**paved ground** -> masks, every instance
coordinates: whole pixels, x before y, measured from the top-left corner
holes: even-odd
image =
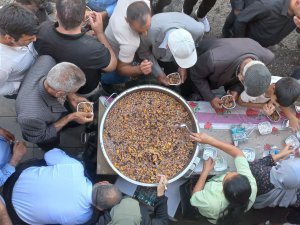
[[[284,76],[289,76],[291,72],[299,63],[299,51],[296,45],[296,33],[294,32],[275,48],[276,58],[270,68],[274,74]],[[20,128],[16,121],[15,104],[15,100],[10,100],[0,97],[0,126],[14,133],[18,140],[22,140]],[[220,37],[221,29],[225,19],[225,17],[229,11],[230,7],[229,1],[219,0],[208,16],[212,28],[211,32],[204,38],[215,37]],[[63,133],[61,140],[65,150],[75,155],[81,150],[83,146],[80,141],[79,135],[82,129],[80,128],[69,130],[67,133]],[[34,158],[43,158],[43,153],[35,144],[28,143],[28,152],[25,159]],[[247,225],[254,225],[262,215],[266,215],[266,212],[255,212],[251,212],[251,213],[247,219],[240,224]],[[182,5],[182,0],[173,0],[171,6],[166,7],[165,11],[181,11]],[[204,225],[209,224],[201,218],[196,221],[185,221],[181,220],[175,224],[181,225],[196,224],[200,224]],[[0,5],[1,5],[7,2],[11,2],[11,0],[0,0]],[[280,215],[281,211],[272,215]],[[178,212],[178,217],[181,218],[180,212]]]

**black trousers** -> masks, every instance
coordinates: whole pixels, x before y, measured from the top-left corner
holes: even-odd
[[[198,18],[202,18],[206,16],[207,14],[212,8],[215,4],[217,0],[202,0],[202,1],[199,7],[197,12],[197,16]],[[192,12],[194,7],[198,1],[199,0],[184,0],[183,7],[183,12],[188,15],[190,15]]]

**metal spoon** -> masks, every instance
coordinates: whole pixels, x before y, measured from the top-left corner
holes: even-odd
[[[186,130],[190,133],[192,133],[192,132],[187,125],[188,124],[183,123],[178,125],[177,124],[177,128],[183,128],[188,129]]]

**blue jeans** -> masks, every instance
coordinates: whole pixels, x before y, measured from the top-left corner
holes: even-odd
[[[100,82],[101,80],[101,84],[108,85],[114,84],[118,84],[127,82],[130,78],[125,76],[122,76],[115,71],[111,72],[105,73],[101,76]]]

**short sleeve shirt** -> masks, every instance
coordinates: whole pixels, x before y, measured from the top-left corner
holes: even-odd
[[[64,62],[68,62],[72,63],[76,65],[85,73],[86,79],[86,84],[79,89],[78,93],[83,94],[87,94],[93,91],[97,87],[99,83],[99,79],[103,68],[107,67],[109,65],[111,57],[108,49],[100,42],[95,38],[84,33],[82,33],[75,35],[68,35],[60,33],[55,29],[59,24],[48,21],[42,24],[39,31],[37,40],[35,43],[35,47],[39,55],[50,55],[55,59],[57,63]]]
[[[122,0],[118,1],[113,13],[109,21],[109,23],[105,31],[105,34],[109,42],[112,47],[114,52],[119,60],[125,63],[130,63],[133,61],[135,53],[140,45],[140,35],[130,27],[126,20],[126,13],[128,6],[137,0]],[[150,8],[150,4],[149,0],[143,0]]]
[[[205,184],[204,189],[200,191],[193,194],[190,200],[192,206],[197,207],[201,215],[205,216],[211,223],[216,224],[217,219],[221,216],[223,211],[225,210],[229,203],[225,197],[223,193],[223,180],[226,174],[222,174],[214,177]],[[240,156],[235,158],[235,164],[238,173],[247,177],[249,181],[251,188],[251,193],[247,210],[251,208],[254,203],[256,196],[257,192],[257,188],[255,179],[252,174],[248,163],[246,157]]]

